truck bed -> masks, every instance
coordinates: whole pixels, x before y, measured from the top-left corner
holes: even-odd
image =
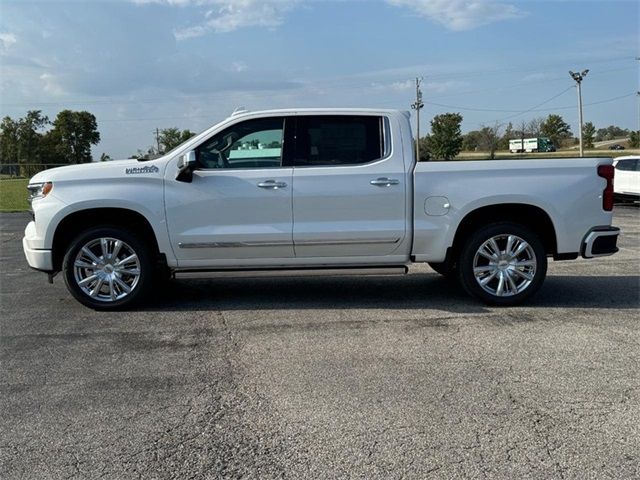
[[[413,254],[416,260],[436,262],[443,261],[446,250],[452,243],[456,228],[466,215],[477,209],[494,204],[524,204],[538,207],[548,214],[555,228],[558,253],[579,253],[582,240],[588,229],[596,225],[607,225],[611,223],[612,213],[602,210],[602,193],[607,181],[597,175],[598,165],[612,165],[612,158],[573,158],[566,159],[497,160],[489,161],[452,161],[418,162],[414,169],[414,235]]]

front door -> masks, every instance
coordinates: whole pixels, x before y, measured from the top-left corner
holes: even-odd
[[[292,233],[292,167],[283,167],[285,117],[269,117],[241,121],[212,136],[197,147],[196,152],[199,168],[194,171],[192,183],[176,181],[174,172],[168,169],[165,191],[166,215],[172,246],[180,267],[234,266],[243,264],[242,260],[290,258],[294,256]]]

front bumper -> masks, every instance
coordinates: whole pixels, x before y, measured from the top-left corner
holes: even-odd
[[[618,252],[617,244],[617,240],[620,233],[620,229],[616,227],[599,227],[591,230],[585,237],[583,241],[581,253],[584,258],[591,258],[611,255]]]
[[[24,254],[30,267],[39,270],[48,272],[53,271],[53,262],[52,251],[49,249],[36,248],[35,244],[38,240],[34,222],[30,222],[25,229],[25,235],[22,241]]]

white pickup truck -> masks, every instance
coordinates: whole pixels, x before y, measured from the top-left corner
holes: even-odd
[[[22,246],[29,265],[52,276],[61,271],[70,293],[83,304],[98,309],[125,308],[154,292],[154,282],[165,277],[197,277],[236,274],[365,274],[406,273],[413,262],[428,262],[435,271],[458,280],[468,293],[489,304],[511,305],[525,300],[537,291],[546,276],[548,256],[558,261],[615,254],[619,229],[611,226],[613,202],[613,169],[611,159],[593,158],[541,160],[416,162],[408,112],[389,110],[353,109],[299,109],[236,113],[154,161],[128,160],[70,166],[43,171],[29,181],[33,219],[26,228]]]

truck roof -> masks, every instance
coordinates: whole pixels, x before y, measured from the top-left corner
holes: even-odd
[[[310,114],[314,113],[321,114],[398,114],[410,117],[410,112],[397,109],[356,108],[329,108],[325,107],[319,108],[294,108],[276,109],[252,111],[241,107],[233,112],[229,118],[233,118],[247,115],[289,115],[302,113],[303,114]]]

